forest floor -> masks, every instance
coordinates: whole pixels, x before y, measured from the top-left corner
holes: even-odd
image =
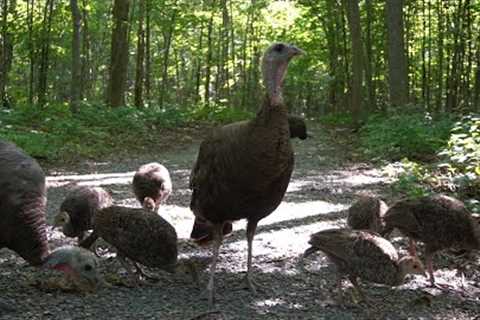
[[[438,282],[450,284],[454,289],[447,291],[429,288],[427,280],[422,276],[411,277],[407,284],[394,288],[363,283],[364,290],[371,301],[371,305],[353,304],[350,293],[351,285],[344,281],[346,305],[339,305],[334,300],[335,271],[321,253],[311,256],[306,262],[304,271],[299,264],[299,258],[308,246],[309,235],[326,228],[345,226],[346,208],[362,194],[379,195],[390,204],[399,196],[391,193],[391,181],[382,174],[382,169],[356,160],[353,144],[346,131],[315,126],[309,128],[312,137],[304,141],[294,140],[296,159],[294,174],[283,202],[273,214],[261,221],[254,240],[254,277],[263,288],[255,295],[240,287],[246,268],[245,222],[234,223],[234,233],[223,241],[216,273],[216,309],[224,317],[215,319],[478,319],[480,312],[480,274],[478,256],[459,257],[447,252],[436,256],[434,260]],[[174,275],[160,273],[161,281],[134,287],[125,286],[125,271],[106,249],[101,259],[101,271],[110,286],[102,288],[96,293],[83,295],[35,286],[34,279],[42,272],[26,265],[23,260],[10,251],[3,248],[0,252],[0,298],[9,305],[0,306],[0,319],[192,319],[209,311],[205,293],[208,267],[200,273],[201,289],[196,285],[188,274],[179,272]],[[197,153],[201,134],[192,129],[178,146],[179,137],[164,136],[163,141],[176,147],[151,149],[143,154],[128,154],[116,155],[101,161],[85,160],[75,164],[46,166],[48,177],[48,219],[50,223],[66,193],[73,184],[100,185],[112,192],[116,204],[139,207],[131,190],[131,181],[134,171],[143,163],[154,161],[162,162],[170,170],[174,186],[174,190],[166,205],[160,208],[160,214],[175,226],[180,240],[180,258],[208,261],[211,251],[207,248],[198,248],[187,241],[192,224],[193,217],[188,207],[191,193],[188,187],[189,174]],[[74,242],[66,238],[57,230],[49,230],[51,247]],[[405,243],[397,237],[394,242],[404,253]],[[462,272],[465,276],[464,282],[460,281]]]

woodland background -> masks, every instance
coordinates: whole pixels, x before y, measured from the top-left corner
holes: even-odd
[[[260,64],[263,51],[273,41],[288,41],[303,49],[307,54],[290,65],[285,88],[286,100],[292,113],[304,115],[310,123],[320,124],[332,129],[332,134],[348,135],[360,159],[381,162],[399,175],[396,185],[399,191],[415,196],[431,191],[454,192],[476,209],[480,195],[480,2],[473,0],[305,0],[291,1],[269,0],[142,0],[89,1],[85,0],[0,0],[0,136],[15,142],[36,157],[48,161],[66,161],[99,157],[118,152],[134,152],[151,147],[163,139],[172,144],[179,141],[168,141],[168,133],[174,131],[188,141],[188,134],[180,134],[184,128],[198,128],[201,132],[204,127],[251,117],[261,103],[262,95]]]

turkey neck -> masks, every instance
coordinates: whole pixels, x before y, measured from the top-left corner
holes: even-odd
[[[30,264],[36,266],[41,265],[49,253],[47,242],[45,210],[46,206],[46,198],[43,194],[41,197],[32,194],[22,195],[28,199],[35,199],[33,200],[24,200],[24,205],[20,209],[21,213],[19,216],[20,220],[23,220],[23,223],[18,225],[22,225],[21,229],[15,231],[22,234],[22,239],[18,239],[7,246],[15,251]]]

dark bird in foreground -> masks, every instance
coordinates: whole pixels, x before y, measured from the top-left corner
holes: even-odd
[[[66,247],[58,249],[50,253],[48,248],[46,228],[46,186],[44,172],[36,160],[26,154],[12,143],[0,140],[0,249],[5,247],[17,253],[31,265],[63,271],[78,289],[88,291],[94,290],[100,280],[97,273],[96,259],[92,253],[77,247]]]
[[[358,200],[349,208],[348,213],[347,220],[347,224],[350,228],[358,230],[370,230],[379,233],[383,231],[384,223],[383,219],[388,207],[385,202],[380,199],[376,197],[370,196],[363,196]]]
[[[281,202],[289,183],[294,163],[294,157],[290,139],[288,120],[288,111],[282,97],[283,80],[290,60],[301,53],[300,49],[284,43],[275,43],[268,48],[263,56],[262,67],[263,80],[267,93],[262,106],[254,119],[224,126],[215,130],[201,143],[198,156],[190,178],[190,188],[193,190],[190,207],[196,217],[210,224],[215,243],[209,281],[207,287],[209,303],[213,304],[214,290],[214,278],[218,255],[223,236],[224,224],[241,219],[247,219],[248,258],[246,279],[248,287],[255,293],[255,288],[251,278],[252,254],[252,243],[258,221],[272,213]]]
[[[60,212],[55,216],[54,223],[54,227],[61,227],[65,236],[70,237],[78,237],[79,244],[83,239],[86,231],[91,230],[93,226],[92,221],[95,212],[101,209],[112,205],[113,201],[111,195],[101,187],[96,187],[80,186],[71,190],[62,203],[60,207]]]
[[[158,211],[159,206],[166,201],[172,191],[172,184],[169,172],[166,167],[156,162],[152,162],[141,166],[134,175],[132,184],[134,193],[137,199],[143,207],[148,210]]]
[[[432,257],[438,251],[449,248],[472,249],[480,249],[480,227],[477,220],[473,218],[471,213],[467,210],[462,202],[454,198],[443,195],[431,195],[412,200],[410,199],[399,201],[387,211],[384,219],[386,224],[383,234],[387,236],[396,228],[404,235],[409,237],[410,244],[409,253],[416,256],[416,241],[422,241],[425,245],[425,262],[430,278],[431,285],[435,286],[435,280],[433,272]]]
[[[191,238],[197,245],[201,246],[205,246],[210,244],[213,239],[213,233],[211,224],[203,219],[196,217],[194,223],[191,234]],[[288,120],[290,135],[291,138],[298,138],[304,140],[308,137],[306,125],[304,118],[299,116],[292,115],[288,115]],[[233,229],[233,226],[231,222],[225,222],[223,226],[222,233],[223,237],[224,237],[232,233]],[[241,126],[243,122],[245,122],[244,126],[248,121],[236,122],[236,126]]]
[[[94,230],[92,234],[83,241],[81,245],[84,247],[89,247],[100,237],[117,250],[117,256],[122,264],[130,275],[136,280],[136,278],[124,258],[131,259],[138,274],[147,278],[151,278],[144,273],[138,264],[139,263],[145,266],[159,268],[168,272],[174,272],[177,261],[177,235],[175,229],[165,220],[157,214],[145,209],[116,206],[111,206],[95,212],[93,223]]]
[[[336,229],[327,229],[311,235],[309,243],[312,246],[306,250],[303,257],[306,257],[317,251],[321,251],[325,253],[330,261],[334,263],[337,269],[337,284],[341,293],[341,286],[342,278],[346,275],[361,297],[365,301],[365,297],[357,281],[357,278],[370,282],[392,286],[397,286],[403,284],[407,274],[425,274],[424,267],[420,260],[413,256],[406,256],[399,258],[397,251],[390,242],[373,232],[366,230]]]

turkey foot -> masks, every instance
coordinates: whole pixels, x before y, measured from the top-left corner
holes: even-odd
[[[156,276],[149,274],[148,274],[136,263],[134,263],[134,265],[137,275],[142,278],[151,282],[159,282],[160,280],[160,278]]]
[[[238,289],[248,289],[255,295],[260,291],[261,293],[265,292],[265,288],[256,281],[247,273],[243,279],[240,286],[239,285]]]

